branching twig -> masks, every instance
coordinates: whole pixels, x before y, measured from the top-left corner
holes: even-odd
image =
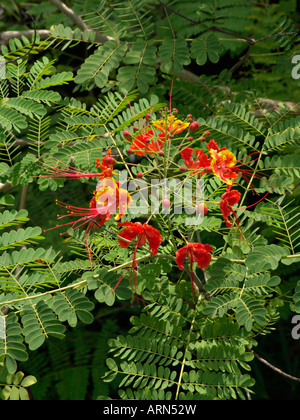
[[[66,4],[59,0],[49,0],[54,6],[68,17],[76,25],[83,31],[92,31],[93,29],[86,24],[82,19],[82,18],[75,13],[72,9],[65,5]],[[100,33],[96,32],[96,40],[97,42],[104,43],[110,40],[114,40],[114,38],[107,36],[101,35]]]
[[[273,37],[282,36],[295,35],[299,33],[300,32],[291,32],[285,33],[275,34],[265,37],[258,39],[257,40],[253,38],[247,37],[227,31],[215,26],[211,26],[213,27],[208,28],[208,30],[217,32],[225,34],[245,41],[251,45],[253,45],[257,43]],[[160,0],[158,0],[161,5],[162,5],[173,13],[186,20],[194,24],[194,25],[198,25],[202,23],[194,20],[178,12]]]
[[[27,13],[30,17],[31,18],[34,25],[34,32],[33,30],[34,38],[32,44],[29,50],[24,54],[20,57],[18,57],[14,59],[3,62],[1,62],[1,66],[3,66],[9,63],[12,63],[24,58],[25,56],[29,55],[35,46],[36,42],[37,34],[36,28],[36,24],[34,18],[28,13]]]
[[[19,31],[6,31],[1,33],[0,36],[0,44],[5,44],[5,45],[9,43],[10,39],[18,38],[19,39],[23,36],[27,37],[27,38],[31,39],[35,32],[34,30],[21,30]],[[42,29],[38,30],[36,30],[36,33],[40,40],[44,40],[48,38],[51,34],[50,30]]]
[[[89,28],[83,20],[79,16],[75,14],[75,12],[59,0],[49,0],[54,6],[72,20],[72,22],[76,25],[83,31],[87,31],[90,29]]]

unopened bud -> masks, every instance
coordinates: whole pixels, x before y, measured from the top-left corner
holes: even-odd
[[[204,134],[204,136],[210,136],[211,132],[210,134],[210,131],[205,131]]]
[[[203,203],[199,203],[198,205],[197,203],[196,210],[199,214],[206,215],[208,211],[208,210],[207,206]]]
[[[136,176],[139,178],[142,178],[143,176],[144,175],[140,172],[138,172]]]
[[[170,204],[170,200],[168,198],[164,198],[162,202],[163,207],[165,208],[169,208],[171,203]]]
[[[203,172],[205,172],[207,174],[211,174],[213,170],[212,169],[211,167],[207,167],[205,168],[204,168]]]
[[[199,123],[197,121],[193,121],[190,125],[189,127],[189,131],[191,132],[196,131],[199,127]]]
[[[113,157],[107,156],[103,159],[103,162],[107,164],[108,165],[113,165],[116,161]]]
[[[131,134],[128,130],[124,130],[123,133],[124,138],[127,140],[132,140],[132,138]]]

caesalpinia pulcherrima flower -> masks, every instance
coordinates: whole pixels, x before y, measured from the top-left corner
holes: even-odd
[[[208,172],[207,169],[210,169],[210,173],[212,171],[211,168],[211,161],[208,156],[204,154],[203,150],[195,150],[191,148],[186,148],[181,151],[181,156],[184,161],[187,168],[189,169],[193,169],[196,171],[193,173],[197,173],[200,175]],[[195,151],[196,158],[194,159],[193,160],[193,155]],[[200,172],[199,169],[203,169]]]
[[[215,140],[210,140],[207,145],[211,158],[210,165],[212,169],[214,175],[220,179],[227,184],[231,185],[237,179],[238,175],[235,169],[236,159],[235,155],[226,148],[219,149],[218,145],[213,141]]]
[[[236,161],[234,154],[225,148],[220,149],[215,141],[212,138],[207,144],[210,157],[202,151],[204,150],[195,150],[191,148],[186,148],[181,151],[181,156],[184,160],[185,164],[188,169],[195,169],[195,173],[201,175],[205,173],[212,173],[228,185],[231,185],[238,176],[237,171],[235,167]],[[195,161],[192,156],[195,151],[196,156]]]
[[[117,226],[124,227],[119,233],[119,243],[122,248],[126,248],[131,244],[127,241],[133,241],[137,236],[136,248],[140,246],[144,246],[148,240],[149,245],[149,249],[152,253],[152,255],[156,255],[162,240],[162,236],[159,231],[146,223],[142,224],[139,222],[119,222]],[[124,242],[121,238],[128,240]]]
[[[184,266],[184,261],[187,256],[190,262],[190,270],[193,293],[194,297],[194,277],[193,264],[196,262],[199,268],[204,269],[208,267],[211,261],[211,256],[210,252],[214,249],[208,244],[195,243],[189,243],[183,247],[178,249],[176,253],[176,262],[180,270],[183,270]]]
[[[180,133],[188,127],[189,127],[190,123],[188,122],[184,122],[176,118],[172,115],[170,115],[165,118],[151,122],[153,123],[151,124],[164,134],[167,132],[173,135],[174,134],[178,134]]]
[[[144,133],[138,134],[135,138],[130,147],[130,151],[140,156],[142,156],[145,154],[153,155],[154,154],[162,149],[165,141],[165,135],[161,133],[158,134],[158,136],[151,130],[149,130]]]
[[[137,238],[136,241],[132,261],[130,273],[130,283],[132,283],[132,277],[133,275],[135,289],[137,292],[137,285],[136,278],[138,274],[138,266],[136,258],[136,255],[138,247],[144,246],[148,240],[149,248],[153,256],[157,254],[160,245],[162,241],[162,236],[159,231],[146,223],[142,224],[139,222],[119,222],[117,226],[124,227],[119,233],[118,236],[119,236],[118,241],[122,248],[127,248],[134,239]],[[122,275],[121,277],[115,286],[116,288],[122,279]]]
[[[58,201],[57,202],[58,205],[65,208],[68,212],[66,215],[58,215],[58,219],[70,217],[77,219],[66,223],[55,226],[57,227],[68,226],[74,230],[87,224],[84,237],[85,245],[90,261],[91,259],[91,253],[88,244],[88,237],[91,229],[101,226],[115,214],[115,220],[119,220],[130,205],[131,201],[131,197],[127,190],[120,188],[118,182],[111,178],[104,178],[99,181],[88,208],[84,208],[77,207]]]
[[[45,164],[47,170],[46,174],[41,174],[40,177],[43,178],[79,178],[91,178],[98,177],[102,179],[106,177],[111,177],[113,174],[113,166],[116,161],[111,155],[111,149],[108,149],[106,156],[103,157],[102,160],[96,159],[96,168],[100,168],[102,172],[93,172],[81,171],[80,169],[74,168],[61,162],[62,161],[57,160],[57,165],[53,165]],[[53,161],[56,158],[52,157]]]
[[[53,174],[52,170],[45,176],[52,177],[60,176],[62,177],[67,176],[75,178],[82,177],[99,177],[99,181],[94,192],[88,208],[82,207],[78,207],[56,200],[58,205],[66,209],[69,213],[62,215],[58,215],[58,219],[62,219],[66,217],[77,219],[63,224],[57,224],[55,228],[67,226],[74,230],[87,224],[84,237],[87,253],[91,261],[91,253],[88,244],[88,237],[92,228],[96,228],[103,225],[106,221],[110,219],[113,214],[115,215],[115,220],[119,220],[123,215],[131,203],[131,197],[127,190],[120,188],[120,184],[111,177],[113,173],[113,166],[116,161],[111,156],[111,150],[109,149],[106,156],[102,158],[102,161],[96,160],[96,167],[101,169],[101,173],[86,173],[71,169],[62,171],[59,170],[58,173]]]
[[[232,207],[239,202],[240,198],[241,198],[241,194],[239,191],[235,190],[231,190],[231,186],[229,186],[226,191],[221,197],[220,204],[219,204],[221,212],[226,224],[228,227],[232,227],[233,223],[229,221],[228,216],[232,213],[238,225],[238,221],[236,213],[233,209]]]

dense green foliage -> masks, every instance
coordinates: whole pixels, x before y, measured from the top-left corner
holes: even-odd
[[[254,351],[293,376],[300,376],[298,342],[291,337],[292,317],[300,311],[299,273],[300,250],[299,222],[300,132],[299,94],[300,80],[292,78],[292,59],[299,51],[296,1],[260,2],[218,0],[193,2],[177,0],[162,2],[155,0],[100,1],[96,9],[94,0],[65,2],[90,30],[79,27],[51,1],[13,2],[5,0],[1,31],[25,29],[20,13],[27,9],[36,20],[37,40],[29,54],[23,57],[32,44],[33,37],[14,37],[0,47],[6,60],[22,59],[6,64],[6,77],[0,80],[0,385],[2,399],[93,399],[100,398],[143,399],[219,399],[276,398],[283,382],[287,389],[286,398],[294,398],[297,388],[294,382],[275,373],[274,389],[270,389],[266,379],[270,373],[263,371],[254,356]],[[96,161],[111,147],[122,163],[120,170],[128,163],[128,146],[122,134],[150,112],[155,120],[161,107],[168,106],[172,80],[172,106],[177,108],[183,120],[190,112],[200,125],[193,135],[193,147],[201,147],[200,138],[207,129],[220,146],[228,148],[240,159],[245,159],[250,176],[240,181],[242,203],[238,212],[240,227],[227,228],[213,205],[200,227],[185,227],[181,215],[155,215],[153,219],[165,238],[155,258],[143,247],[136,252],[139,264],[138,289],[143,298],[133,300],[129,274],[115,287],[132,255],[132,250],[120,249],[117,238],[102,229],[95,230],[91,241],[92,264],[86,253],[83,228],[61,235],[66,229],[54,229],[57,223],[56,199],[81,207],[87,207],[96,180],[40,178],[48,164],[59,161],[83,171],[95,172]],[[175,263],[176,248],[185,244],[177,231],[185,236],[214,246],[212,264],[204,271],[195,271],[205,286],[194,301],[189,272],[179,270]],[[147,165],[150,177],[166,163],[138,158],[129,172],[132,178]],[[216,201],[225,188],[216,178],[209,178],[205,185],[205,196]],[[106,225],[115,233],[114,221]]]

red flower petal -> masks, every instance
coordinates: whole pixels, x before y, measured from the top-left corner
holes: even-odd
[[[162,149],[165,140],[165,136],[164,134],[160,134],[157,136],[155,136],[153,131],[149,129],[146,133],[142,133],[136,136],[133,142],[130,147],[130,150],[136,154],[142,156],[145,154],[153,155],[156,152]]]
[[[152,255],[156,254],[159,246],[160,246],[162,240],[162,236],[159,231],[146,223],[142,225],[140,222],[122,222],[117,224],[120,226],[126,226],[118,235],[131,242],[135,237],[139,235],[138,242],[137,246],[141,246],[145,245],[147,239],[148,240],[149,246],[149,251],[152,251]],[[128,247],[130,243],[119,239],[119,243],[121,247],[126,248]]]
[[[131,222],[121,222],[117,224],[119,225],[117,226],[125,226],[125,228],[119,232],[119,236],[129,241],[132,241],[135,237],[143,232],[142,224],[138,222],[135,223]],[[123,248],[127,248],[130,244],[130,243],[119,238],[118,240],[121,247]]]
[[[199,268],[205,269],[209,265],[211,261],[211,257],[210,252],[214,249],[210,245],[206,244],[194,243],[190,243],[185,246],[179,249],[176,253],[176,262],[180,270],[184,269],[183,268],[183,261],[187,255],[191,263],[196,262]]]
[[[230,187],[221,197],[220,203],[219,206],[223,217],[225,222],[228,227],[232,227],[233,223],[229,221],[228,216],[232,213],[235,218],[237,219],[235,211],[232,208],[232,206],[238,203],[242,194],[238,191],[234,190],[230,190]]]
[[[156,255],[158,251],[158,249],[162,241],[162,236],[159,232],[159,231],[154,228],[153,227],[146,224],[144,224],[144,229],[145,235],[149,243],[149,251],[153,250],[152,251],[152,255]]]
[[[219,147],[216,142],[212,139],[207,143],[207,148],[209,149],[213,149],[217,151],[218,152],[220,151]]]

